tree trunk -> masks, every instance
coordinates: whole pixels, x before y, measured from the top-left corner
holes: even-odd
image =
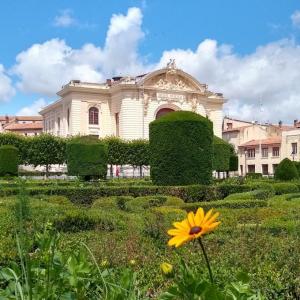
[[[139,166],[140,170],[140,178],[144,177],[143,176],[142,172],[143,170],[143,166]]]
[[[49,166],[50,165],[46,164],[46,176],[47,180],[49,176]]]
[[[111,163],[110,168],[110,176],[112,180],[113,177],[113,166]]]

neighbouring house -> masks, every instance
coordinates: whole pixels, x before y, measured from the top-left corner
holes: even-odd
[[[57,94],[59,99],[43,109],[40,113],[43,117],[44,131],[58,136],[81,135],[91,135],[99,137],[116,136],[126,139],[148,138],[148,128],[150,122],[169,112],[180,110],[193,111],[210,119],[213,123],[215,135],[222,137],[222,123],[223,115],[222,111],[225,100],[222,94],[209,91],[206,84],[202,84],[192,76],[176,67],[174,60],[171,60],[165,68],[134,77],[126,76],[113,77],[104,83],[91,83],[74,80],[63,86]]]
[[[42,116],[0,116],[0,132],[11,132],[19,134],[26,136],[32,136],[41,134],[43,131],[43,120]]]
[[[299,153],[300,133],[300,123],[296,119],[293,125],[284,125],[280,122],[276,124],[252,122],[244,121],[231,118],[225,117],[223,121],[223,139],[234,145],[235,148],[238,154],[239,162],[239,174],[244,175],[251,172],[261,173],[264,175],[273,175],[277,166],[283,158],[288,158],[297,161],[300,159]]]

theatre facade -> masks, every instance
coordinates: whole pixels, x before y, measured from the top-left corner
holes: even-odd
[[[117,136],[126,139],[148,138],[149,130],[149,123],[167,113],[180,110],[192,111],[209,118],[213,122],[214,134],[222,138],[222,110],[225,100],[222,94],[209,91],[206,84],[200,83],[192,76],[176,67],[174,60],[171,60],[165,68],[134,77],[114,77],[103,83],[90,83],[73,80],[64,86],[57,94],[60,98],[55,102],[44,108],[40,113],[43,117],[44,131],[59,136],[84,135],[91,135],[100,137]]]

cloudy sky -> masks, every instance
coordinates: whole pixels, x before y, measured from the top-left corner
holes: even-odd
[[[36,0],[2,0],[0,12],[0,114],[34,114],[42,107],[56,99],[56,93],[62,85],[73,79],[95,82],[100,82],[114,75],[135,75],[163,67],[170,58],[175,58],[178,67],[192,74],[201,82],[209,85],[210,90],[223,93],[228,100],[224,110],[227,115],[244,119],[276,122],[280,120],[291,123],[293,119],[300,119],[300,0],[212,0],[208,1],[196,0],[143,0],[105,0],[73,1],[65,0],[40,1]]]

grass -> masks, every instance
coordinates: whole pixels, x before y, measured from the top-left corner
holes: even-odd
[[[152,201],[148,196],[144,203],[142,199],[133,199],[132,205],[125,206],[130,203],[130,199],[115,205],[115,199],[110,199],[103,205],[96,205],[89,207],[78,206],[71,203],[65,198],[61,196],[37,196],[30,198],[31,216],[28,226],[33,229],[40,228],[47,222],[57,224],[62,233],[62,248],[72,250],[73,245],[83,242],[87,244],[94,254],[97,261],[101,266],[102,261],[107,261],[109,265],[117,269],[129,265],[132,259],[136,262],[134,267],[138,275],[140,287],[160,291],[171,283],[163,278],[158,265],[166,261],[177,266],[179,262],[179,254],[183,256],[192,269],[205,273],[204,261],[193,250],[196,245],[190,244],[177,250],[171,249],[166,245],[168,238],[166,232],[171,226],[174,221],[182,219],[186,213],[182,208],[182,203],[176,199],[174,206],[164,206],[163,201]],[[216,232],[207,236],[204,242],[210,257],[212,266],[217,282],[227,282],[233,279],[239,271],[247,271],[251,279],[251,284],[254,288],[259,289],[270,299],[296,299],[300,294],[300,267],[299,263],[300,259],[300,193],[275,196],[267,200],[267,204],[262,207],[254,207],[232,208],[219,206],[221,225]],[[11,212],[17,198],[14,197],[0,198],[0,263],[4,265],[17,258],[14,235],[14,217]],[[221,203],[225,200],[220,200],[215,203]]]

